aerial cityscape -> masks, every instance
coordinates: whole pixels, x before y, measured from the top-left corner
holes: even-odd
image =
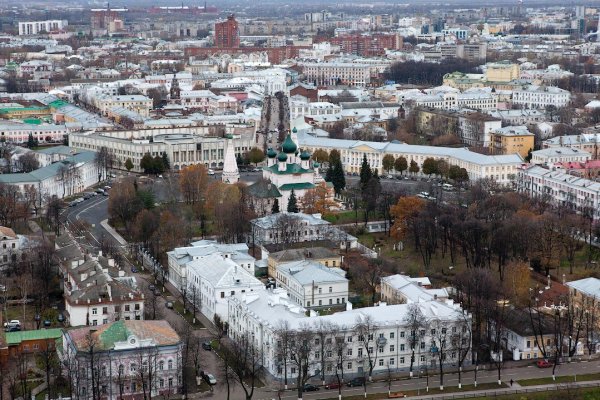
[[[0,321],[0,400],[301,399],[414,399],[599,400],[600,390],[600,2],[538,0],[382,2],[174,1],[3,0],[0,4]]]

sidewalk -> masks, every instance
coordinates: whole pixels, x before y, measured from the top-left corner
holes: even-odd
[[[127,245],[127,241],[115,230],[109,225],[108,220],[108,219],[101,221],[101,225],[114,239],[118,241],[120,245]]]

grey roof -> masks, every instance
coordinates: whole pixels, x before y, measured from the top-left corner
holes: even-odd
[[[568,282],[565,284],[570,287],[577,290],[583,294],[593,297],[600,300],[600,279],[592,277],[587,278],[574,281]]]
[[[309,226],[324,225],[330,225],[330,223],[320,218],[313,215],[301,213],[289,213],[283,212],[276,214],[271,214],[264,217],[255,219],[251,221],[255,225],[264,229],[269,229],[275,226],[278,220],[284,216],[289,217],[293,217],[298,218],[308,223]]]
[[[60,161],[38,169],[29,173],[0,174],[0,183],[13,184],[40,182],[58,175],[59,170],[63,164],[64,165],[92,162],[95,158],[95,152],[85,151],[66,158]]]
[[[303,260],[294,262],[280,264],[277,268],[277,270],[289,275],[295,279],[299,284],[303,286],[314,283],[334,283],[349,282],[345,277],[346,272],[338,268],[328,268],[317,262],[309,260]]]

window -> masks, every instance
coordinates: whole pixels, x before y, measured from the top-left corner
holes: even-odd
[[[133,362],[130,366],[130,371],[134,373],[135,372],[137,371],[137,365],[134,363]]]
[[[164,370],[164,361],[162,360],[160,361],[158,366],[160,371]]]
[[[223,292],[221,292],[220,295],[221,298],[224,298],[225,297],[225,293]]]
[[[296,368],[294,367],[292,367],[290,372],[291,372],[292,375],[296,373]]]
[[[354,349],[351,348],[347,349],[347,354],[348,356],[352,356],[353,352],[353,350]]]
[[[425,342],[421,342],[420,345],[420,349],[423,350],[425,349]]]
[[[101,375],[102,377],[106,377],[107,375],[107,369],[105,365],[104,364],[101,368]]]
[[[364,337],[363,335],[359,335],[358,340],[359,338],[359,342],[364,342]]]
[[[141,304],[137,303],[134,305],[134,309],[137,311],[141,310],[140,309],[140,305]]]
[[[399,359],[399,363],[402,364],[406,363],[405,362],[405,358],[404,357],[400,357]]]
[[[173,368],[173,360],[168,360],[168,370],[172,370]]]
[[[128,312],[130,311],[130,305],[128,304],[126,305],[125,306],[125,311]]]
[[[425,357],[423,354],[420,358],[420,362],[423,363],[425,362]]]
[[[102,309],[102,313],[104,314],[108,314],[108,307],[103,307]]]
[[[394,358],[390,358],[389,363],[389,365],[395,365],[395,360]]]
[[[395,337],[395,332],[390,332],[390,339],[394,339]]]
[[[174,378],[170,377],[168,379],[168,386],[171,387],[173,386],[173,379]]]
[[[332,350],[331,352],[330,350],[326,352],[326,356],[329,358],[333,357],[332,356]]]
[[[332,287],[329,287],[329,293],[332,293]]]
[[[373,347],[369,347],[368,349],[368,353],[371,354],[373,353]]]
[[[401,332],[400,333],[400,338],[404,338],[405,336],[405,332],[403,331]]]
[[[347,338],[347,342],[350,343],[354,340],[353,339],[352,336],[348,336]]]
[[[163,378],[159,379],[159,386],[160,388],[164,388],[164,383],[165,383]]]
[[[348,370],[351,370],[352,368],[352,363],[350,362],[348,362],[347,367]]]
[[[322,300],[319,300],[319,306],[323,305],[322,304]]]
[[[361,357],[363,356],[363,348],[359,348],[358,351],[358,356]]]
[[[93,320],[92,323],[93,326],[97,326],[98,325],[97,320]]]
[[[379,359],[379,366],[383,366],[384,364],[384,360],[383,359]]]
[[[395,350],[395,346],[394,345],[390,345],[390,352],[394,352]]]
[[[320,343],[320,342],[319,338],[316,338],[315,341],[315,345],[319,345]]]
[[[92,315],[97,315],[97,308],[93,308],[92,311]]]
[[[124,365],[122,364],[121,363],[118,367],[118,373],[121,377],[124,373]]]
[[[436,333],[436,329],[431,329],[431,335],[435,335]]]
[[[531,341],[529,340],[527,340],[526,347],[529,348],[531,347]]]
[[[379,346],[378,348],[378,352],[384,352],[384,347],[383,346]]]
[[[102,323],[105,324],[107,324],[108,323],[108,319],[106,318],[104,318]]]
[[[372,333],[368,335],[368,340],[371,341],[373,340],[373,334]]]

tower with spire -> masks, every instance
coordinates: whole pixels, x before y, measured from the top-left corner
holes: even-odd
[[[240,177],[235,155],[235,149],[233,143],[233,135],[227,133],[226,139],[224,159],[224,163],[222,177],[222,182],[230,184],[234,184],[238,182]]]

